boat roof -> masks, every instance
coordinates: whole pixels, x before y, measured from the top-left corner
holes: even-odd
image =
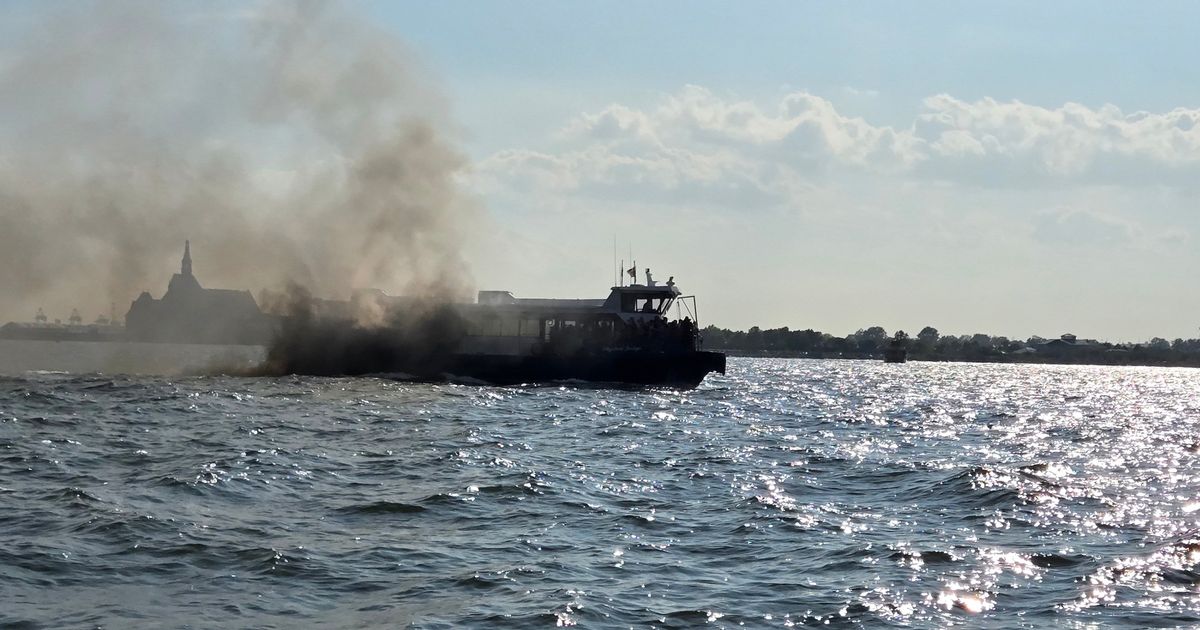
[[[601,311],[606,303],[606,299],[558,299],[536,298],[514,298],[507,292],[480,292],[480,299],[474,306],[509,311],[530,311],[564,313],[581,313]],[[492,296],[484,296],[483,293],[490,293]]]
[[[545,308],[595,308],[602,307],[606,301],[605,299],[557,299],[535,298],[517,298],[514,305],[523,306]]]
[[[672,281],[664,285],[654,284],[647,285],[637,284],[611,287],[608,297],[601,299],[571,299],[517,298],[508,291],[479,291],[476,303],[469,306],[479,308],[522,314],[591,315],[604,313],[619,314],[624,317],[631,313],[630,308],[631,300],[645,299],[662,300],[663,304],[654,309],[653,314],[658,316],[669,302],[680,295],[680,291]],[[633,315],[640,316],[644,313],[640,310]]]
[[[614,286],[611,290],[617,292],[647,292],[654,293],[679,294],[680,292],[674,283],[672,282],[668,284],[660,284],[656,283],[652,285],[635,284],[620,286]]]

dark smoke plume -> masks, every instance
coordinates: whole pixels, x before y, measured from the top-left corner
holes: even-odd
[[[381,309],[378,322],[364,323],[319,312],[320,303],[300,287],[291,287],[286,298],[288,303],[283,310],[287,313],[262,365],[251,371],[253,375],[305,374],[312,375],[351,375],[397,373],[420,378],[438,377],[452,369],[453,351],[466,332],[466,323],[451,304],[421,298],[409,301],[402,308]]]
[[[374,287],[438,301],[468,295],[471,280],[459,253],[480,212],[455,188],[466,162],[447,139],[446,105],[400,43],[343,11],[342,6],[315,2],[171,3],[110,0],[33,6],[47,14],[15,41],[0,42],[0,320],[28,320],[39,306],[54,318],[76,306],[89,318],[115,304],[119,316],[143,289],[159,295],[177,264],[184,238],[192,240],[196,276],[208,287],[260,289],[295,284],[317,296],[345,298],[353,288]]]

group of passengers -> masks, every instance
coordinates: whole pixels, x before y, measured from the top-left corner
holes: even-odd
[[[595,349],[606,347],[631,347],[646,350],[663,351],[691,350],[696,348],[698,333],[695,323],[688,316],[681,320],[668,320],[660,316],[634,320],[622,324],[616,321],[608,325],[592,322],[584,323],[574,326],[561,326],[553,332],[551,339],[558,352],[570,353],[578,350]]]
[[[646,320],[637,319],[626,324],[620,339],[621,343],[648,350],[662,350],[695,349],[698,331],[695,324],[688,316],[681,320],[667,320],[661,316]]]

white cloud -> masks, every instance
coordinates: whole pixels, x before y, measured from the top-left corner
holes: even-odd
[[[988,98],[969,103],[943,94],[928,98],[912,129],[919,138],[929,144],[924,172],[935,178],[946,172],[963,174],[952,162],[971,159],[977,168],[991,168],[1010,177],[1007,182],[981,174],[981,180],[995,183],[1053,185],[1118,181],[1128,185],[1181,185],[1200,172],[1200,131],[1195,124],[1200,118],[1200,110],[1177,109],[1159,114],[1140,112],[1125,114],[1112,104],[1093,109],[1072,102],[1053,109],[1017,102],[1001,102]]]
[[[1137,223],[1093,210],[1070,208],[1058,208],[1041,213],[1034,226],[1034,237],[1055,246],[1120,246],[1136,244],[1144,240],[1146,236],[1143,229]]]
[[[1094,108],[1072,103],[1050,108],[991,99],[968,101],[941,94],[926,98],[908,122],[886,125],[846,113],[831,98],[795,91],[768,102],[754,102],[690,85],[647,106],[612,104],[561,122],[557,130],[478,162],[473,182],[507,228],[527,240],[513,252],[531,250],[544,255],[535,265],[521,253],[520,268],[493,263],[482,275],[489,283],[530,293],[572,294],[583,277],[603,283],[612,265],[596,264],[617,236],[623,258],[628,244],[642,262],[663,269],[705,299],[704,314],[723,326],[785,325],[838,331],[877,323],[907,328],[926,324],[1023,334],[1056,329],[1064,320],[1129,339],[1178,325],[1170,316],[1108,321],[1114,299],[1173,305],[1161,313],[1194,311],[1198,298],[1178,291],[1198,262],[1189,241],[1200,228],[1194,205],[1200,196],[1200,110],[1125,113],[1113,105]],[[540,264],[555,268],[528,288],[511,280],[535,274]],[[747,309],[746,295],[772,296]]]
[[[483,174],[563,191],[596,190],[670,194],[685,202],[710,195],[716,190],[739,190],[748,202],[786,205],[790,192],[841,175],[857,174],[988,187],[1060,187],[1115,182],[1130,186],[1150,185],[1193,186],[1200,172],[1200,110],[1178,109],[1163,113],[1124,113],[1112,104],[1093,109],[1072,102],[1053,108],[987,98],[969,102],[943,94],[924,99],[921,111],[907,128],[879,125],[840,113],[830,100],[803,91],[787,94],[771,107],[716,94],[696,85],[664,97],[656,107],[641,109],[615,104],[569,121],[559,135],[556,151],[521,148],[495,154],[480,165]]]

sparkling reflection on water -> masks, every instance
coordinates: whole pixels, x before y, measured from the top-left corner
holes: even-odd
[[[594,389],[575,387],[495,388],[404,384],[381,379],[163,379],[33,374],[0,380],[0,624],[30,627],[89,626],[493,626],[785,627],[814,625],[1023,627],[1172,626],[1200,624],[1200,371],[1180,369],[732,359],[729,373],[691,391]]]

